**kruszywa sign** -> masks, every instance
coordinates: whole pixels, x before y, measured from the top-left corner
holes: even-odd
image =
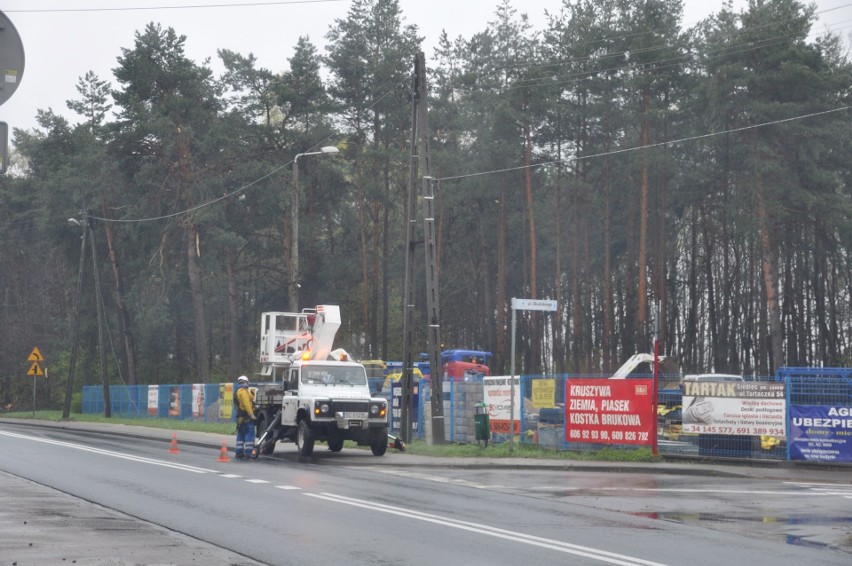
[[[651,435],[656,422],[653,413],[652,393],[653,379],[571,379],[566,382],[566,402],[565,429],[567,442],[587,442],[607,444],[651,444]]]

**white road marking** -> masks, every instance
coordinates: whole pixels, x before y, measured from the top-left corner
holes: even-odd
[[[852,485],[848,484],[815,483],[805,482],[792,482],[788,481],[783,483],[799,487],[807,488],[820,495],[828,495],[841,496],[848,499],[852,499]]]
[[[420,479],[440,483],[465,486],[480,489],[503,489],[507,486],[496,484],[485,484],[462,479],[444,477],[418,472],[413,472],[404,470],[382,469],[377,469],[376,472],[381,473],[414,479]]]
[[[525,534],[502,529],[487,525],[469,522],[387,505],[369,501],[356,499],[329,493],[305,493],[305,495],[328,501],[396,515],[495,537],[594,559],[608,563],[626,566],[663,566],[659,563],[648,561],[638,558],[560,541]]]
[[[524,489],[528,491],[551,491],[628,492],[693,493],[742,494],[774,495],[783,496],[796,495],[805,496],[842,495],[852,498],[852,493],[840,493],[836,491],[840,486],[829,484],[821,484],[835,488],[832,492],[824,492],[819,490],[805,491],[761,490],[739,490],[688,488],[644,488],[625,486],[605,486],[583,487],[559,485],[551,486],[533,486]],[[409,478],[418,479],[440,483],[465,486],[480,489],[490,489],[494,490],[511,489],[499,484],[484,484],[461,479],[455,479],[439,476],[403,470],[379,469],[377,472]],[[794,482],[782,482],[797,485],[807,485]]]
[[[841,484],[833,483],[825,483],[790,481],[785,481],[781,483],[792,485],[811,487],[842,487],[852,489],[852,485]]]
[[[273,486],[279,489],[286,490],[300,490],[302,489],[296,486],[283,485],[279,485],[277,486]]]
[[[261,484],[266,484],[270,483],[269,481],[260,479],[248,479],[244,481],[247,481],[248,483]]]
[[[229,479],[235,478],[239,478],[243,477],[241,475],[233,474],[220,474],[220,478],[221,477]]]
[[[587,487],[557,486],[533,486],[535,487],[525,488],[529,491],[572,491],[581,492],[585,491],[592,492],[648,492],[671,493],[683,493],[688,494],[692,493],[731,494],[752,494],[785,496],[798,495],[812,496],[825,495],[825,493],[810,491],[755,490],[704,489],[700,488],[647,488],[612,486],[591,486]]]
[[[220,473],[215,470],[196,467],[178,463],[137,456],[73,443],[29,436],[4,431],[0,431],[0,434],[29,441],[38,442],[80,450],[98,454],[132,461],[177,469],[200,474],[207,473]]]
[[[730,494],[765,495],[777,495],[781,496],[802,495],[821,495],[817,493],[787,491],[765,490],[738,490],[716,489],[701,489],[679,488],[629,488],[629,490],[642,492],[679,493],[707,493]],[[602,488],[614,491],[619,490],[623,491],[625,488]],[[600,488],[595,488],[595,490],[600,490]]]

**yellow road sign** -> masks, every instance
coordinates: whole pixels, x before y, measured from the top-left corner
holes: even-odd
[[[44,372],[38,362],[34,362],[28,371],[26,375],[35,376],[43,376]]]
[[[44,361],[44,358],[40,351],[38,347],[35,347],[27,359],[27,361],[31,361],[36,362]]]

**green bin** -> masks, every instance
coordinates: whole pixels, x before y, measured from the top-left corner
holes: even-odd
[[[475,404],[475,413],[474,417],[475,421],[475,430],[476,440],[483,443],[486,447],[490,438],[490,422],[486,404],[482,402]]]

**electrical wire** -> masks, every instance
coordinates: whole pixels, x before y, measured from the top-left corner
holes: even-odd
[[[242,186],[226,194],[212,200],[197,205],[187,209],[172,213],[155,217],[150,217],[134,219],[118,219],[89,215],[90,219],[104,222],[119,223],[137,223],[158,221],[165,220],[188,214],[230,198],[273,176],[293,163],[292,160],[287,163],[276,168],[261,177]],[[318,144],[313,147],[318,147]]]
[[[41,9],[11,9],[3,10],[7,13],[78,13],[101,12],[122,12],[137,11],[170,10],[197,9],[271,6],[346,2],[350,0],[280,0],[277,1],[212,4],[195,4],[182,6],[176,5],[163,5],[146,7],[141,6],[86,8],[63,8]]]
[[[666,68],[681,64],[687,64],[693,60],[693,53],[687,51],[680,56],[615,66],[604,69],[595,69],[568,74],[561,78],[576,79],[557,82],[552,82],[553,77],[517,81],[505,89],[506,91],[543,86],[553,86],[565,84],[572,84],[581,78],[602,73],[610,73],[635,67],[639,65],[649,67],[660,65],[666,63]],[[703,56],[704,60],[710,60],[770,48],[782,44],[789,39],[790,34],[783,34],[764,38],[741,46],[733,44],[722,45],[716,50],[711,49]],[[562,66],[572,64],[578,64],[591,61],[598,62],[613,58],[637,55],[675,47],[669,43],[650,47],[603,54],[599,57],[583,57],[539,65],[530,65],[527,69],[546,69],[553,66]],[[852,20],[846,20],[832,25],[838,30],[845,29]],[[740,32],[752,32],[754,27],[747,30],[741,29]]]
[[[549,77],[524,81],[518,81],[502,90],[506,91],[572,84],[578,82],[585,77],[589,77],[603,73],[611,73],[640,66],[645,67],[652,67],[656,70],[678,66],[692,62],[694,53],[686,52],[682,55],[675,57],[644,62],[630,63],[602,69],[594,69],[587,71],[580,71],[566,75],[561,78],[570,80],[561,80],[553,83],[553,77]],[[717,50],[710,50],[702,56],[702,60],[707,61],[774,47],[782,44],[789,39],[789,35],[781,35],[767,38],[741,46],[733,45],[720,46]],[[618,57],[646,52],[646,50],[636,50],[603,55],[593,61],[601,61],[613,57]],[[577,63],[592,61],[592,58],[581,58],[573,61]],[[841,23],[852,22],[852,20],[848,20]]]
[[[599,44],[608,44],[655,34],[667,32],[666,28],[657,28],[640,32],[609,36],[602,39],[576,43],[574,47],[583,47],[592,48]],[[492,70],[503,70],[521,67],[528,69],[545,69],[555,66],[578,63],[591,59],[587,57],[579,57],[560,60],[552,60],[545,63],[522,62],[501,66],[495,66]],[[798,18],[788,18],[745,28],[740,28],[733,31],[732,37],[736,39],[739,35],[777,26],[794,21]],[[644,47],[638,50],[631,50],[604,55],[604,58],[612,56],[623,56],[629,53],[641,53],[670,48],[671,44],[658,44],[660,45]],[[816,16],[852,6],[852,2],[841,6],[813,13]],[[845,29],[841,24],[845,24],[850,20],[832,23],[830,28]],[[691,29],[695,27],[696,23],[686,29]]]
[[[480,176],[502,173],[540,167],[548,165],[563,164],[632,152],[660,147],[697,140],[706,139],[718,136],[771,126],[784,123],[830,114],[836,112],[848,110],[848,105],[839,108],[793,117],[716,132],[666,141],[640,146],[581,156],[543,162],[527,166],[520,166],[439,178],[438,181],[447,181],[458,180]]]
[[[191,208],[160,216],[134,219],[118,219],[89,215],[90,219],[104,222],[121,223],[135,223],[152,222],[165,220],[188,214],[230,198],[269,178],[292,165],[295,160],[291,160],[259,178],[217,198],[197,205]],[[405,84],[402,81],[395,85],[389,90],[382,95],[366,108],[366,110],[371,110],[383,100]],[[327,136],[326,138],[316,143],[306,150],[309,152],[317,149],[326,143],[332,141],[333,136]]]

